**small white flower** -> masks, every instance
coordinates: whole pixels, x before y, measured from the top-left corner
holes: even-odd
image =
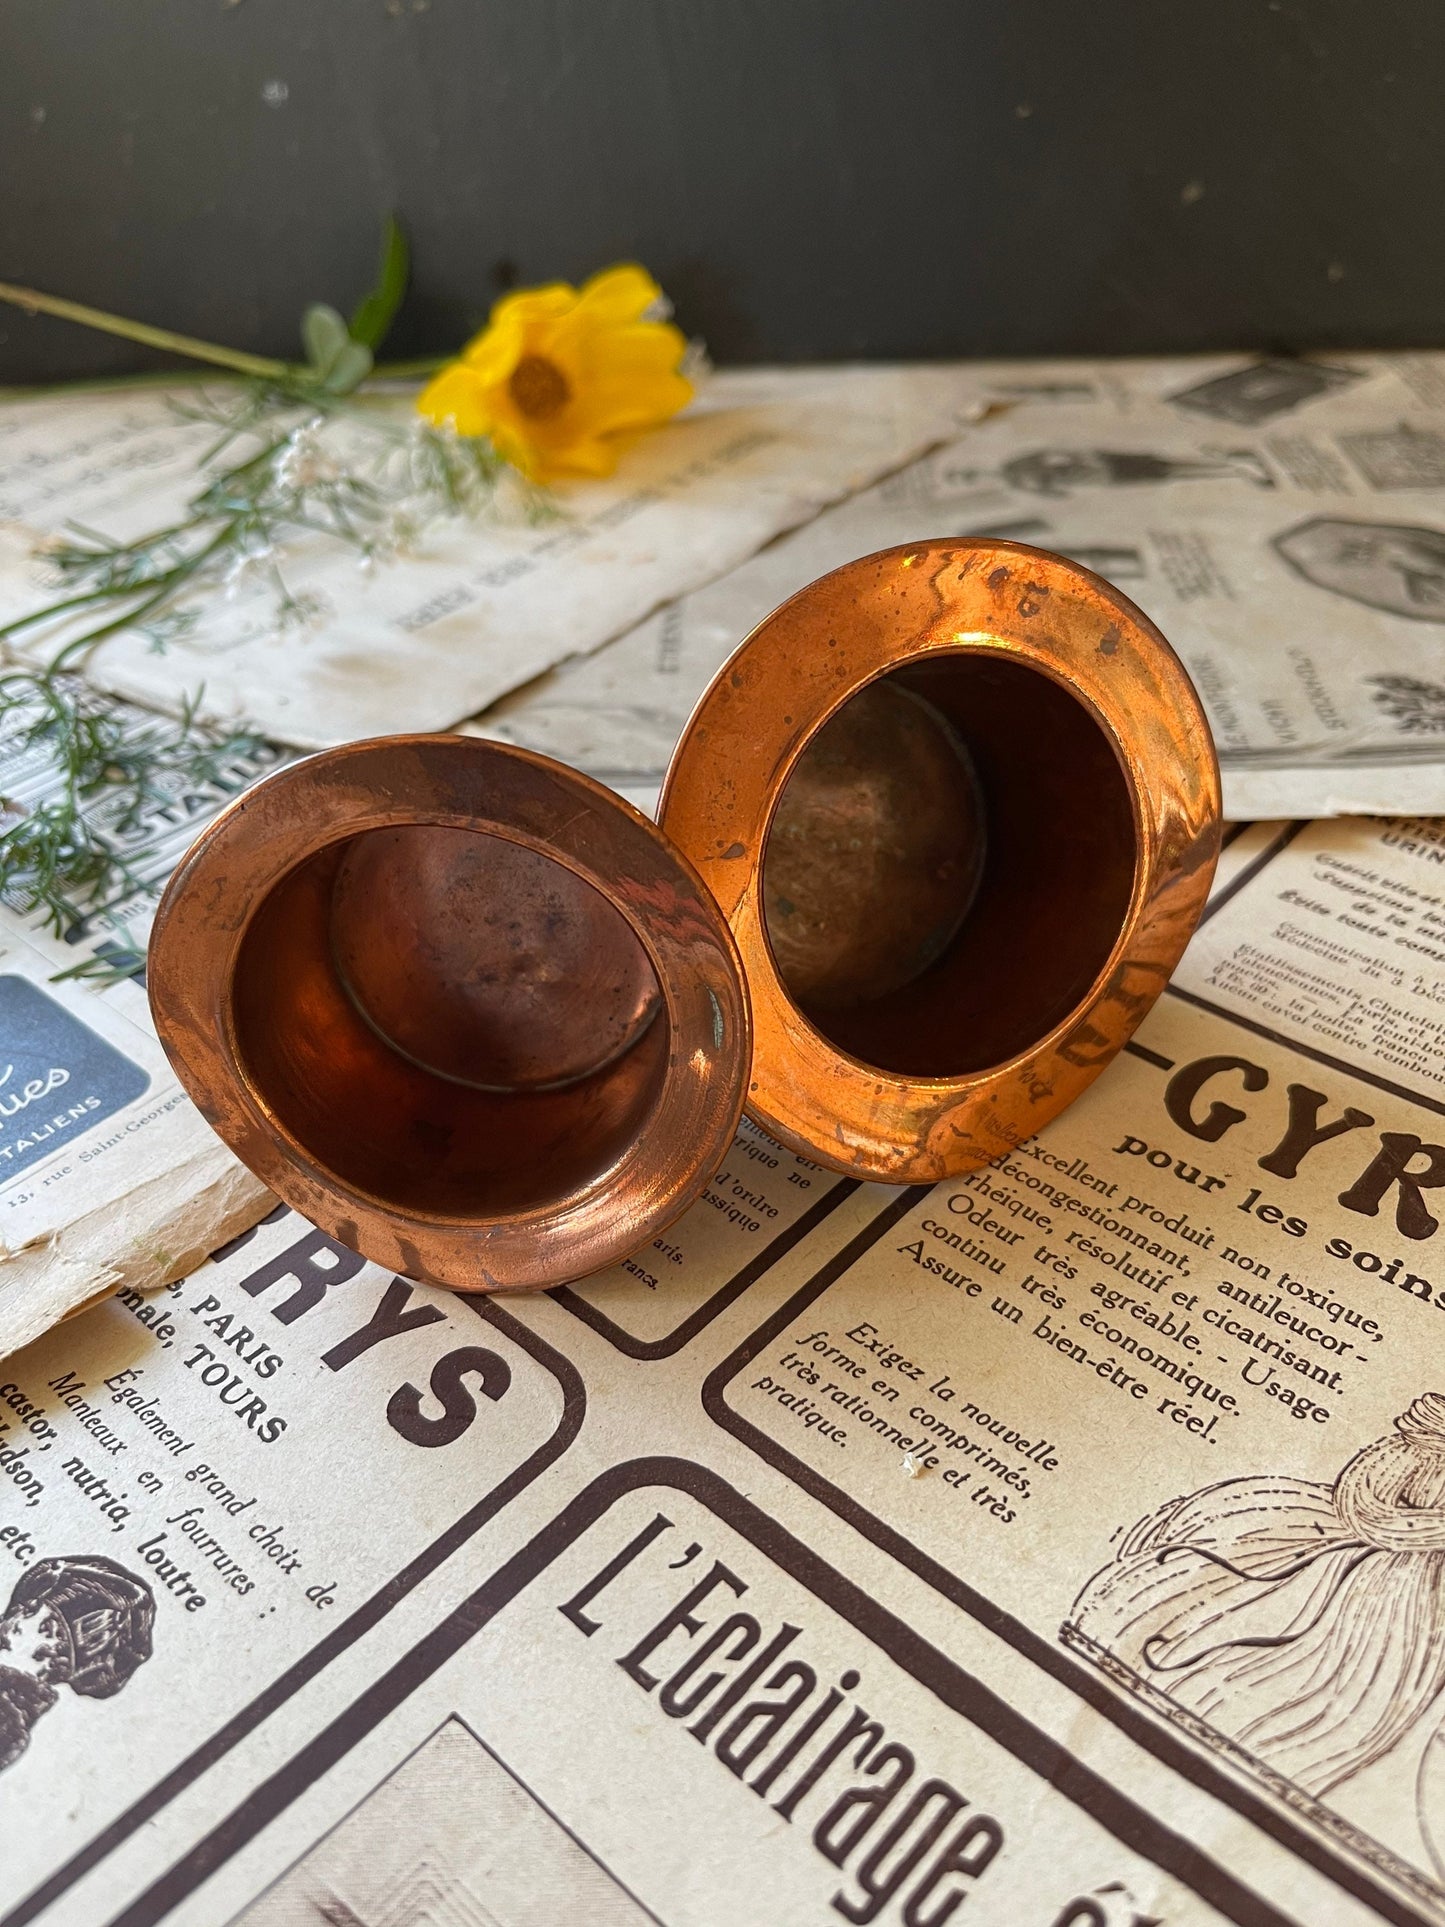
[[[319,435],[322,417],[314,417],[293,432],[275,459],[274,472],[278,483],[285,489],[300,490],[326,480],[336,479],[339,473],[337,466],[323,447]]]
[[[409,554],[418,542],[421,531],[420,526],[414,516],[402,510],[396,510],[388,519],[383,540],[389,552],[396,555]]]
[[[267,542],[254,547],[243,548],[234,556],[225,571],[222,580],[223,591],[227,601],[235,601],[251,581],[266,570],[273,560],[274,548]]]
[[[297,595],[288,597],[278,613],[281,631],[294,631],[319,626],[332,612],[332,606],[326,597],[314,591],[304,591]]]
[[[713,366],[705,344],[700,338],[693,338],[688,343],[679,367],[679,373],[695,387],[700,385],[713,373]]]

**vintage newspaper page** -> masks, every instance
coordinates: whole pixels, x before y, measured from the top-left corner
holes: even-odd
[[[571,491],[550,522],[442,525],[424,551],[363,577],[335,543],[300,555],[287,587],[324,616],[301,630],[269,631],[276,599],[264,585],[233,600],[213,594],[202,627],[158,650],[143,632],[115,637],[92,663],[97,682],[165,710],[194,706],[302,746],[410,728],[439,728],[560,656],[593,646],[664,597],[719,570],[825,503],[953,433],[971,409],[969,384],[956,368],[784,372],[718,377],[689,416],[632,449],[617,480]],[[260,1212],[263,1195],[185,1100],[152,1033],[141,976],[109,984],[74,973],[125,942],[143,946],[155,898],[175,861],[214,809],[272,758],[238,762],[225,787],[180,786],[124,844],[139,885],[61,940],[0,902],[0,1354],[119,1283],[153,1285],[177,1276]],[[141,388],[0,404],[0,623],[48,599],[34,545],[69,522],[121,535],[165,524],[196,485],[196,461],[217,430],[176,412],[176,394]],[[21,744],[22,715],[0,744],[0,791],[9,820],[53,795],[56,773]],[[52,629],[30,642],[32,658],[46,661],[65,635]],[[623,791],[647,805],[656,785]]]
[[[193,699],[201,718],[245,723],[296,747],[318,747],[376,734],[448,728],[564,657],[589,650],[632,626],[656,606],[730,568],[776,535],[954,434],[974,410],[972,374],[960,365],[725,372],[710,379],[685,415],[633,444],[614,479],[557,490],[550,517],[435,522],[404,562],[362,573],[355,553],[323,538],[287,550],[283,576],[297,622],[282,609],[266,569],[228,601],[211,593],[194,633],[172,636],[162,650],[142,629],[117,633],[88,660],[87,672],[101,689],[173,713]],[[196,460],[217,437],[216,426],[179,417],[168,393],[135,389],[0,403],[0,626],[55,598],[35,560],[36,546],[71,522],[123,537],[167,525],[197,486]],[[68,633],[54,629],[21,638],[32,658],[47,661]],[[410,396],[395,400],[396,421],[409,420]]]
[[[218,1241],[249,1225],[265,1208],[265,1192],[210,1131],[176,1081],[153,1032],[141,970],[130,962],[144,947],[158,894],[190,839],[216,810],[275,760],[270,752],[235,755],[219,783],[167,782],[140,822],[122,832],[102,799],[92,814],[100,835],[123,859],[129,875],[83,922],[58,935],[43,919],[0,897],[0,1358],[66,1315],[120,1284],[153,1285],[185,1274]],[[47,750],[25,744],[28,712],[12,711],[0,736],[0,791],[7,827],[55,798],[60,776]],[[151,719],[129,712],[135,729],[148,728]]]
[[[680,599],[590,659],[568,663],[487,713],[478,727],[603,771],[660,772],[697,697],[738,641],[773,607],[830,567],[927,533],[1004,536],[1070,554],[1111,581],[1152,616],[1181,655],[1201,691],[1220,750],[1227,814],[1236,819],[1400,810],[1445,811],[1445,356],[1368,354],[1315,363],[1208,359],[975,365],[990,412],[955,443],[833,509],[720,580]]]
[[[1232,838],[1210,913],[1171,990],[1080,1103],[1000,1165],[924,1190],[856,1185],[783,1152],[749,1127],[693,1213],[616,1273],[546,1295],[471,1301],[386,1276],[282,1210],[160,1294],[130,1292],[51,1332],[0,1370],[0,1920],[20,1923],[555,1923],[983,1922],[986,1927],[1286,1927],[1445,1921],[1445,1380],[1441,1376],[1445,847],[1438,823],[1402,820],[1279,825]]]

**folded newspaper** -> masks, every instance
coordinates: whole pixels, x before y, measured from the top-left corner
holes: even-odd
[[[556,523],[434,528],[417,557],[368,578],[321,540],[286,563],[288,586],[319,615],[300,631],[278,623],[273,597],[257,587],[158,653],[142,633],[117,634],[96,653],[89,671],[104,690],[173,712],[201,692],[202,715],[249,722],[289,745],[318,746],[372,733],[451,727],[482,710],[481,730],[654,785],[696,697],[743,632],[817,573],[892,542],[951,532],[1005,535],[1074,555],[1133,597],[1173,641],[1200,687],[1221,751],[1227,813],[1237,819],[1445,808],[1445,354],[1359,353],[1303,361],[1240,357],[724,372],[685,417],[637,444],[617,479],[571,489]],[[125,391],[0,403],[0,623],[39,604],[35,546],[73,521],[122,535],[166,519],[188,492],[209,428],[177,417],[164,392]]]
[[[560,1920],[700,1926],[837,1920],[994,1927],[1445,1923],[1445,1383],[1431,1335],[1445,1303],[1445,834],[1436,820],[1432,617],[1429,536],[1300,536],[1271,412],[1301,415],[1334,497],[1371,488],[1361,462],[1427,489],[1431,361],[1351,356],[1300,394],[1299,364],[975,371],[997,410],[959,445],[914,424],[892,461],[947,443],[484,721],[641,788],[656,780],[689,699],[749,621],[814,573],[937,517],[1069,548],[1134,594],[1181,647],[1210,701],[1234,795],[1336,804],[1378,779],[1413,816],[1258,825],[1231,838],[1206,923],[1139,1036],[1078,1105],[998,1166],[901,1192],[834,1177],[745,1126],[702,1201],[664,1237],[609,1275],[506,1303],[457,1298],[380,1271],[268,1199],[190,1111],[152,1038],[140,983],[65,974],[144,928],[147,901],[198,824],[260,765],[167,800],[131,838],[135,890],[60,943],[0,907],[0,1203],[0,1870],[0,1927],[245,1921],[249,1927],[551,1927]],[[330,643],[294,674],[237,644],[232,688],[263,674],[322,724],[278,735],[305,743],[360,713],[322,705]],[[671,572],[608,599],[587,646],[757,546],[759,527]],[[1413,424],[1398,456],[1368,453],[1383,416],[1348,418],[1372,385]],[[0,791],[24,805],[54,778],[0,743]],[[1254,567],[1294,577],[1303,600],[1271,627]],[[141,694],[173,703],[197,665],[159,657]],[[839,496],[816,471],[775,529]],[[366,644],[407,673],[389,616]],[[525,675],[564,646],[543,621]]]
[[[114,637],[94,663],[100,683],[175,709],[203,685],[211,713],[260,721],[287,745],[454,722],[472,706],[526,682],[469,727],[564,757],[643,800],[654,790],[697,694],[744,633],[782,598],[832,566],[925,529],[987,532],[1063,548],[1110,577],[1160,621],[1197,678],[1221,744],[1227,806],[1237,814],[1318,814],[1355,806],[1445,811],[1445,561],[1445,536],[1421,523],[1400,547],[1401,517],[1429,516],[1445,488],[1445,356],[1369,355],[1324,362],[1183,361],[771,372],[719,376],[700,411],[640,445],[615,481],[580,490],[559,525],[451,530],[433,551],[361,579],[352,559],[308,553],[302,565],[333,611],[317,629],[278,640],[245,600],[159,655],[139,638]],[[184,1100],[151,1033],[141,984],[56,980],[111,941],[108,918],[144,935],[146,889],[59,943],[0,904],[0,1074],[0,1355],[110,1288],[167,1282],[262,1209],[261,1193]],[[68,519],[124,529],[163,515],[185,490],[199,432],[152,390],[0,405],[0,611],[34,606],[33,542]],[[153,890],[223,793],[209,786],[188,789],[134,834],[133,861]],[[44,795],[48,774],[0,740],[0,793],[23,804]],[[1304,496],[1330,510],[1303,534]],[[1391,498],[1388,526],[1373,496]]]
[[[1197,682],[1220,748],[1226,814],[1235,819],[1445,809],[1445,354],[1369,354],[1303,362],[1238,358],[976,365],[971,369],[986,418],[951,443],[825,512],[727,575],[676,601],[594,656],[570,662],[489,710],[476,727],[598,770],[657,780],[696,698],[739,638],[782,600],[830,567],[924,533],[999,535],[1069,554],[1110,580],[1158,622]]]
[[[0,1920],[4,1926],[553,1927],[557,1921],[707,1927],[837,1922],[995,1927],[1412,1927],[1445,1921],[1445,1353],[1435,1341],[1445,1309],[1445,834],[1437,821],[1282,824],[1236,837],[1197,941],[1136,1039],[1077,1105],[997,1166],[908,1191],[839,1180],[745,1128],[702,1203],[630,1265],[570,1289],[488,1303],[393,1279],[282,1209],[158,1293],[127,1289],[0,1365]]]
[[[355,550],[322,535],[289,541],[281,566],[289,601],[281,607],[266,571],[181,606],[200,621],[159,648],[143,626],[117,632],[88,657],[87,672],[103,691],[174,713],[192,707],[202,719],[244,723],[293,746],[317,747],[375,734],[448,728],[561,659],[590,649],[627,629],[656,606],[742,561],[775,536],[956,433],[979,405],[971,372],[949,365],[718,373],[683,417],[635,442],[615,478],[560,489],[551,518],[438,519],[421,531],[407,559],[362,572]],[[0,403],[0,627],[53,601],[37,551],[72,524],[124,539],[170,523],[196,488],[196,464],[216,435],[214,424],[179,411],[167,391],[127,389]],[[31,660],[49,660],[68,632],[51,627],[16,644]],[[393,413],[407,421],[411,398],[397,396]]]

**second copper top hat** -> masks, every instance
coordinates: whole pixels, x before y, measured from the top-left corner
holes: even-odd
[[[1220,784],[1212,741],[1196,692],[1166,641],[1142,613],[1097,575],[1058,556],[1007,542],[954,538],[910,545],[862,558],[809,585],[755,629],[706,692],[673,756],[658,820],[713,892],[737,941],[752,1000],[755,1042],[747,1109],[777,1138],[832,1168],[896,1183],[930,1181],[988,1162],[1018,1145],[1074,1099],[1122,1047],[1164,986],[1197,923],[1219,851]]]

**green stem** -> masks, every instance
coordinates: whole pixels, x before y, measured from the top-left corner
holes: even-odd
[[[180,369],[78,380],[0,385],[0,401],[37,399],[52,395],[76,395],[171,387],[215,381],[219,377],[204,368]]]
[[[70,395],[108,393],[202,382],[214,378],[201,369],[172,369],[165,371],[52,382],[0,385],[0,401],[33,399],[57,394]],[[366,391],[373,382],[413,379],[428,376],[447,366],[454,357],[433,357],[404,362],[377,364],[351,399],[385,401],[387,396]],[[287,376],[294,379],[295,369],[286,369]]]
[[[249,376],[272,380],[286,378],[294,373],[289,364],[279,360],[252,355],[131,320],[32,289],[0,282],[0,299],[31,313],[44,313],[152,347],[230,369]]]
[[[427,357],[411,360],[374,364],[368,379],[405,379],[431,375],[446,367],[455,357]]]
[[[193,556],[170,571],[153,593],[109,622],[85,633],[64,646],[46,667],[46,673],[52,675],[63,671],[79,658],[87,658],[97,644],[121,630],[138,625],[154,610],[171,598],[182,584],[191,577],[230,539],[231,529],[227,524]]]
[[[124,592],[113,586],[106,586],[53,603],[28,615],[17,618],[0,628],[0,641],[4,641],[25,629],[49,620],[72,609],[112,597]],[[137,594],[143,585],[137,585]]]
[[[0,644],[30,627],[48,622],[71,610],[101,601],[137,597],[156,587],[170,587],[190,573],[190,561],[183,559],[162,575],[149,577],[131,584],[112,583],[51,603],[0,627]],[[215,515],[198,515],[183,523],[179,523],[137,539],[128,546],[130,552],[153,548],[162,543],[179,541],[215,519]],[[207,557],[215,547],[212,543],[200,553]]]

